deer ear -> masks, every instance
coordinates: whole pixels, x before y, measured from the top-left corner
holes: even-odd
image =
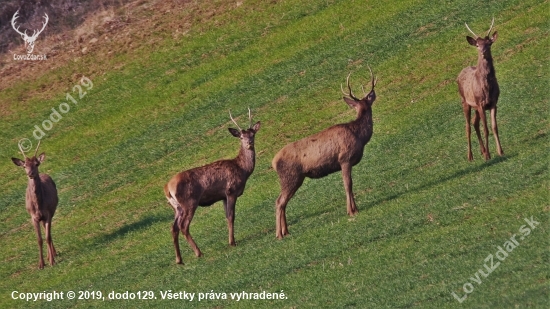
[[[251,128],[253,129],[255,133],[259,131],[260,127],[260,121],[259,121]]]
[[[239,137],[241,136],[241,132],[240,134],[239,130],[232,128],[228,128],[229,132],[235,137]]]
[[[41,164],[45,159],[45,153],[41,153],[38,157],[38,160]]]
[[[23,167],[24,166],[24,162],[21,160],[17,158],[13,158],[13,156],[11,159],[12,161],[15,165]]]
[[[492,43],[494,43],[497,39],[498,35],[496,30],[493,34],[492,38],[491,39]]]
[[[473,46],[477,46],[477,40],[469,36],[466,37],[466,38],[469,44]]]
[[[343,97],[344,100],[350,107],[355,109],[357,105],[357,101],[354,100],[346,97]]]

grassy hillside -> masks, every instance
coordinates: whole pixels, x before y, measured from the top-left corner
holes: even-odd
[[[116,14],[129,14],[131,7],[142,7],[141,13],[128,19],[126,40],[116,40],[123,32],[95,32],[99,42],[87,52],[47,60],[51,63],[9,64],[13,70],[27,71],[0,91],[0,186],[0,260],[0,308],[27,307],[77,308],[100,307],[125,308],[145,307],[268,308],[547,308],[549,297],[548,188],[549,72],[548,1],[455,1],[434,5],[432,1],[250,1],[235,2],[185,3],[160,11],[152,4],[141,1]],[[346,216],[344,191],[340,172],[318,180],[306,180],[288,206],[287,215],[291,235],[280,241],[275,238],[274,202],[280,191],[277,176],[271,167],[271,158],[286,144],[337,123],[353,120],[356,114],[341,100],[340,85],[350,71],[355,92],[369,78],[367,63],[378,77],[374,110],[374,134],[361,161],[352,171],[359,216]],[[238,141],[226,131],[231,126],[228,109],[245,125],[248,106],[262,126],[256,137],[257,164],[244,193],[237,201],[235,232],[237,247],[227,246],[227,229],[222,204],[197,210],[190,231],[204,255],[199,260],[181,237],[180,241],[185,266],[176,265],[170,230],[173,215],[161,189],[175,172],[237,155]],[[466,41],[465,22],[478,33],[486,31],[493,16],[499,36],[492,49],[501,92],[498,119],[504,157],[497,156],[493,136],[489,135],[492,160],[484,161],[473,138],[474,162],[467,162],[464,120],[455,80],[462,67],[475,64],[477,53]],[[26,175],[9,158],[21,157],[16,144],[25,137],[36,147],[33,131],[66,101],[67,92],[78,100],[42,138],[41,150],[47,153],[40,172],[50,174],[58,186],[60,201],[53,225],[53,238],[58,252],[57,265],[38,271],[36,239],[24,206]],[[27,302],[12,299],[12,294],[63,291],[65,300]],[[232,299],[230,293],[252,293],[284,293],[283,300]],[[157,299],[108,300],[110,292],[149,296],[151,290]],[[195,293],[193,301],[161,299],[167,291]],[[73,89],[84,75],[92,81],[81,100]],[[82,295],[88,300],[67,299],[67,291],[102,292]],[[519,242],[503,261],[499,248],[509,248],[512,236]],[[486,278],[477,271],[490,267],[489,254],[493,256],[494,270]],[[198,299],[200,292],[205,297],[226,295],[228,300]],[[540,222],[530,227],[525,219]]]

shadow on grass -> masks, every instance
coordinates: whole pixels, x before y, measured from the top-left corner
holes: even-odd
[[[435,181],[430,181],[408,189],[408,190],[393,194],[375,201],[371,205],[366,207],[365,210],[367,210],[382,202],[387,201],[391,201],[409,193],[415,192],[419,192],[451,180],[463,177],[470,174],[480,172],[487,168],[500,163],[504,162],[513,157],[517,156],[517,154],[513,154],[511,155],[507,155],[494,157],[491,159],[482,163],[481,165],[472,165],[466,168],[457,171],[447,176],[442,178]],[[471,164],[476,164],[474,163],[468,163]]]
[[[143,218],[136,222],[122,226],[122,227],[108,234],[99,236],[97,242],[98,243],[107,243],[113,241],[117,239],[125,236],[130,233],[139,231],[147,228],[157,223],[166,221],[166,216],[155,216],[151,215]]]

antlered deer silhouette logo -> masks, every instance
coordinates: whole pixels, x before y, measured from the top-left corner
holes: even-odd
[[[34,48],[35,41],[40,33],[42,33],[46,26],[48,22],[49,18],[47,14],[45,12],[44,20],[42,28],[38,32],[37,30],[33,30],[33,34],[30,36],[26,34],[27,29],[23,32],[19,31],[19,27],[16,28],[15,22],[18,17],[19,17],[18,13],[19,9],[14,15],[11,21],[11,24],[14,30],[21,35],[25,43],[25,46],[27,50],[27,53],[30,54],[33,52]]]

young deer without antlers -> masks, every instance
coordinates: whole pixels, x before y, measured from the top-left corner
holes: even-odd
[[[498,129],[496,117],[497,113],[497,103],[499,95],[499,87],[497,81],[491,53],[491,45],[498,39],[496,30],[490,38],[489,36],[494,23],[494,17],[490,28],[485,38],[477,36],[465,23],[467,29],[474,35],[474,38],[467,36],[466,39],[470,45],[477,47],[478,53],[477,67],[466,67],[460,73],[457,79],[459,92],[462,99],[463,110],[466,121],[466,134],[468,142],[468,160],[472,162],[473,158],[471,147],[471,129],[470,124],[471,112],[471,108],[474,108],[475,112],[473,123],[479,141],[481,152],[486,160],[490,159],[490,155],[488,145],[488,132],[487,121],[485,111],[490,110],[492,128],[497,148],[497,152],[501,157],[503,154],[498,133]],[[480,132],[480,120],[483,121],[485,141],[484,145]]]
[[[276,201],[276,237],[282,239],[288,232],[286,217],[286,205],[301,185],[305,177],[314,178],[320,178],[341,170],[346,194],[347,210],[348,215],[352,216],[358,213],[353,194],[351,172],[353,166],[360,162],[363,155],[364,146],[368,143],[373,133],[372,106],[376,98],[374,89],[376,82],[371,70],[371,90],[362,100],[353,95],[349,81],[350,73],[347,78],[348,93],[343,92],[345,96],[344,101],[357,112],[357,119],[351,122],[330,127],[318,133],[287,145],[276,154],[272,162],[272,166],[278,173],[281,188],[281,192]]]
[[[56,252],[51,235],[51,227],[52,219],[55,213],[58,202],[58,198],[56,186],[54,182],[48,174],[39,174],[38,167],[45,159],[45,152],[35,157],[41,142],[39,142],[33,157],[28,158],[19,144],[20,150],[24,157],[24,161],[17,158],[11,158],[14,164],[24,168],[28,177],[28,184],[26,192],[26,210],[31,215],[31,219],[36,231],[39,249],[39,269],[43,269],[44,263],[42,247],[43,243],[40,227],[40,222],[44,226],[48,251],[47,255],[50,265],[55,265],[55,260]]]
[[[194,168],[177,174],[164,186],[165,195],[174,210],[175,218],[171,229],[176,255],[176,264],[182,264],[182,260],[179,246],[178,235],[180,230],[198,258],[202,254],[189,232],[190,223],[198,206],[209,206],[219,201],[223,201],[229,232],[229,244],[235,247],[234,232],[235,206],[237,198],[243,194],[247,180],[254,170],[255,164],[255,157],[254,138],[260,127],[260,121],[253,125],[249,108],[249,115],[250,127],[245,130],[241,129],[230,114],[230,118],[239,129],[229,128],[229,132],[234,136],[240,138],[241,146],[237,157],[230,160],[220,160],[201,167]]]

